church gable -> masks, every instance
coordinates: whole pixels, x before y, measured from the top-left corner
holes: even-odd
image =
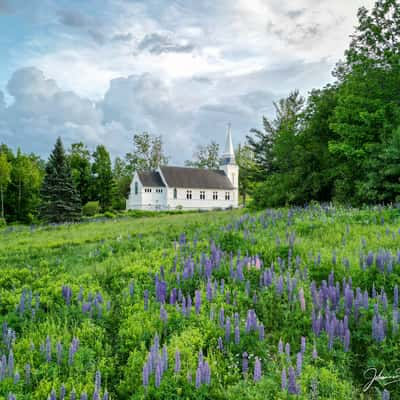
[[[158,171],[140,171],[142,172],[138,172],[138,175],[139,179],[143,186],[148,187],[165,187],[165,185]]]

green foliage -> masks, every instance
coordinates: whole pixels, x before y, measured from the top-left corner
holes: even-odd
[[[0,205],[1,217],[4,218],[4,193],[11,179],[11,166],[8,160],[7,155],[3,152],[1,152],[0,155]]]
[[[98,200],[102,211],[106,211],[111,208],[113,200],[114,186],[111,162],[109,153],[106,149],[104,145],[98,145],[93,155],[93,160],[92,170],[93,174],[92,199]]]
[[[200,168],[215,169],[219,169],[219,160],[220,156],[219,151],[219,146],[214,140],[212,142],[204,146],[198,146],[197,151],[193,155],[193,160],[189,160],[185,161],[185,165],[191,167]]]
[[[60,223],[70,221],[75,221],[79,219],[81,215],[81,204],[78,192],[77,193],[72,180],[71,169],[65,154],[61,138],[58,138],[53,151],[50,156],[46,166],[46,173],[41,190],[42,203],[40,208],[41,214],[41,218],[46,222]]]
[[[97,201],[92,201],[85,204],[82,209],[82,212],[84,216],[93,216],[99,213],[100,207],[99,202]]]

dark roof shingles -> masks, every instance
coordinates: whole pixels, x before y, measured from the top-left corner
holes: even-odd
[[[230,190],[234,189],[229,179],[223,170],[214,170],[194,168],[182,167],[162,166],[161,169],[163,175],[169,187],[201,189],[213,189]]]
[[[143,186],[152,187],[165,187],[165,185],[160,175],[157,171],[150,171],[148,172],[142,171],[137,173],[141,182]]]

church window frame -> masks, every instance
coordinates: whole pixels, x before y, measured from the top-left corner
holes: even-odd
[[[135,195],[138,195],[139,191],[139,186],[137,180],[134,185],[134,191]]]
[[[213,192],[213,200],[218,200],[218,192]]]
[[[192,198],[192,190],[189,190],[189,188],[186,192],[186,198],[187,200],[191,200]]]
[[[175,201],[177,198],[177,188],[174,188],[173,191],[173,197]]]
[[[231,200],[230,196],[230,192],[225,192],[225,200],[229,201],[230,200]]]
[[[206,196],[205,191],[200,191],[200,200],[205,200],[206,198]]]

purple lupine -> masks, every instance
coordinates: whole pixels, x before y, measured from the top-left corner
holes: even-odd
[[[302,371],[302,369],[303,357],[301,352],[299,352],[298,354],[297,352],[296,367],[296,372],[297,376],[300,376]]]
[[[388,390],[384,389],[382,393],[382,400],[390,400],[390,392]]]
[[[63,348],[61,342],[57,342],[56,348],[57,352],[57,364],[60,365],[62,360],[62,354]]]
[[[181,365],[180,354],[179,350],[176,350],[175,355],[175,362],[174,371],[175,373],[179,373],[181,368]]]
[[[64,384],[62,384],[60,390],[60,400],[64,400],[65,399],[66,391]]]
[[[100,398],[99,393],[96,389],[93,394],[93,400],[100,400]]]
[[[49,399],[51,400],[55,400],[57,399],[56,394],[54,389],[51,390],[53,391],[51,391]]]
[[[70,394],[70,400],[76,400],[76,395],[75,391],[72,391]]]
[[[221,351],[223,351],[224,347],[222,338],[220,336],[218,339],[218,349]]]
[[[259,358],[257,356],[255,359],[254,372],[253,376],[254,382],[258,382],[261,378],[262,371],[261,370],[261,362]]]
[[[81,393],[80,400],[88,400],[88,397],[86,392],[82,392],[84,393]]]
[[[14,384],[17,384],[20,380],[20,375],[18,371],[17,371],[14,376]]]
[[[161,373],[162,375],[160,363],[157,363],[155,373],[155,387],[158,388],[160,386],[161,382]]]
[[[211,281],[212,280],[208,279],[206,289],[206,299],[210,302],[212,301],[213,297],[213,291]]]
[[[132,299],[134,296],[134,283],[132,280],[129,284],[129,294]]]
[[[240,331],[239,326],[236,326],[234,330],[234,340],[236,345],[238,345],[240,342]]]
[[[12,393],[9,393],[7,399],[8,400],[16,400],[16,396]]]
[[[393,307],[396,308],[398,307],[398,302],[399,294],[398,285],[395,285],[394,290],[393,303]]]
[[[288,389],[288,393],[291,394],[299,394],[299,389],[297,385],[296,380],[295,372],[292,366],[290,366],[289,369]]]
[[[195,292],[195,306],[196,314],[198,314],[200,313],[201,303],[201,297],[200,292],[201,291],[197,290]]]
[[[304,354],[306,350],[306,339],[303,335],[301,338],[301,353]]]
[[[95,390],[99,392],[101,388],[101,373],[98,369],[95,374],[95,382],[94,384]]]
[[[242,355],[242,370],[243,374],[247,373],[248,369],[248,353],[246,352],[245,351]]]
[[[162,372],[165,372],[168,368],[168,354],[166,345],[164,343],[162,350]]]
[[[150,370],[148,362],[146,362],[143,367],[142,372],[142,380],[143,386],[146,388],[148,386],[149,382]]]
[[[259,333],[259,340],[262,341],[263,341],[265,337],[265,333],[264,326],[261,322],[258,327]]]
[[[305,312],[306,308],[305,298],[304,295],[304,291],[302,287],[300,287],[299,290],[299,298],[300,306],[302,311]]]
[[[14,375],[14,359],[13,352],[14,351],[10,350],[8,358],[7,368],[8,370],[8,376],[13,377]],[[4,365],[6,365],[5,362]]]
[[[284,368],[282,369],[281,378],[281,388],[282,390],[286,390],[287,388],[287,379],[286,368]]]
[[[6,356],[4,354],[1,358],[0,363],[0,381],[1,381],[5,378],[6,374],[7,364]]]
[[[290,357],[290,344],[288,343],[286,343],[285,348],[285,352],[288,358]]]
[[[109,400],[109,395],[108,391],[105,391],[103,395],[103,399],[101,400]]]
[[[222,308],[221,307],[219,314],[219,321],[221,329],[223,326],[224,328],[225,322],[224,309]]]
[[[160,308],[160,317],[161,321],[166,322],[168,319],[168,315],[163,303],[161,303]]]
[[[31,372],[31,367],[29,363],[28,362],[25,366],[25,384],[29,385],[30,384]]]
[[[282,339],[280,339],[278,345],[278,353],[281,354],[283,353],[283,343]]]
[[[231,324],[230,319],[231,318],[227,317],[225,327],[225,341],[228,342],[230,341],[231,328]]]
[[[200,366],[199,366],[196,371],[195,387],[198,389],[201,385],[202,371]]]

